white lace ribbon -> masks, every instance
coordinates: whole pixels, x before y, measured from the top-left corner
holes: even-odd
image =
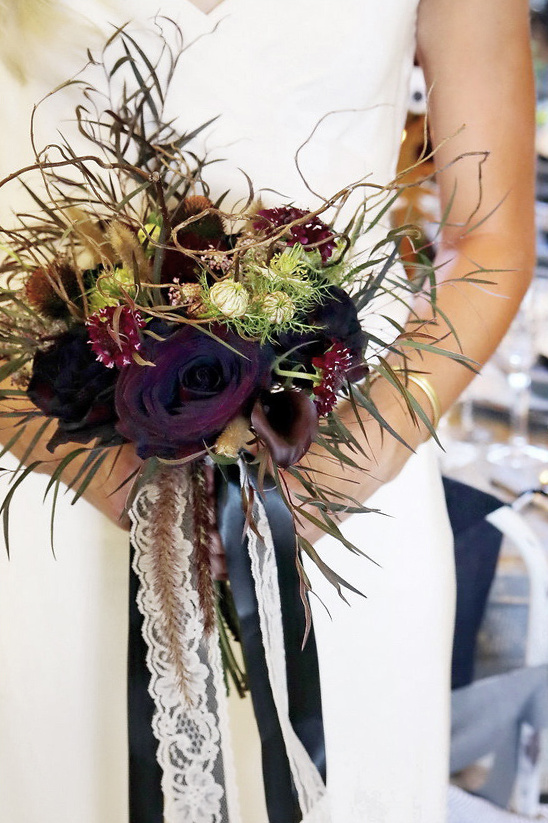
[[[193,529],[188,470],[173,471],[173,482],[179,484],[177,511],[179,539],[176,587],[179,593],[181,656],[185,664],[185,693],[181,690],[166,635],[162,604],[155,593],[155,555],[149,523],[150,514],[158,499],[158,490],[153,480],[141,489],[132,508],[132,542],[135,549],[133,567],[140,580],[140,589],[137,602],[144,619],[143,634],[148,647],[147,664],[151,674],[149,690],[155,704],[153,730],[158,742],[157,758],[163,771],[164,818],[166,823],[240,823],[228,727],[225,691],[220,651],[217,633],[205,634],[192,560],[192,541]]]
[[[166,633],[162,603],[155,593],[155,550],[149,522],[158,500],[158,489],[152,479],[139,491],[131,511],[135,571],[141,581],[137,602],[143,617],[143,634],[148,647],[147,664],[151,674],[149,690],[155,704],[153,731],[159,743],[157,757],[162,769],[165,823],[241,823],[234,777],[234,766],[228,729],[226,698],[218,635],[205,633],[193,566],[193,529],[189,474],[186,469],[174,471],[172,480],[180,485],[176,512],[178,529],[176,588],[179,593],[181,658],[185,665],[185,691],[181,690]],[[330,823],[325,785],[313,762],[292,727],[289,717],[285,652],[277,571],[273,542],[265,510],[259,498],[254,495],[253,514],[256,530],[249,529],[248,545],[258,604],[260,625],[271,687],[289,762],[305,823]],[[241,476],[247,496],[251,491],[243,467]]]
[[[290,723],[286,674],[286,664],[280,596],[274,545],[266,513],[259,496],[254,494],[252,515],[256,530],[248,529],[248,547],[258,604],[259,618],[270,683],[292,775],[298,796],[304,823],[329,823],[330,818],[325,785],[315,765]],[[241,477],[246,496],[249,500],[250,490],[245,468],[241,465]]]

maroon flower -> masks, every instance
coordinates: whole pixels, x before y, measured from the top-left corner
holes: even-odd
[[[305,371],[310,371],[313,359],[324,355],[337,342],[352,354],[351,368],[345,376],[352,382],[362,379],[368,370],[364,362],[363,354],[367,341],[367,337],[360,324],[355,305],[351,297],[342,288],[335,286],[329,286],[319,303],[303,318],[315,331],[301,332],[290,331],[279,334],[273,344],[277,354],[291,352],[285,361],[287,368],[292,369],[299,365],[305,365]]]
[[[229,246],[229,239],[225,233],[221,216],[207,211],[214,206],[207,197],[196,195],[185,198],[181,203],[172,217],[174,224],[183,223],[194,217],[198,218],[177,232],[177,241],[183,248],[197,252],[198,260],[202,259],[202,254],[210,250],[227,250]],[[194,257],[183,252],[176,248],[168,248],[163,253],[163,258],[161,270],[161,283],[166,284],[176,282],[180,283],[195,282],[201,272],[201,267]]]
[[[143,367],[134,362],[122,369],[116,387],[115,403],[119,419],[117,429],[122,435],[136,444],[138,455],[144,459],[154,455],[165,458],[180,458],[202,453],[206,446],[211,446],[230,421],[238,414],[249,414],[254,401],[260,390],[268,386],[273,355],[270,347],[246,341],[223,327],[214,327],[215,339],[194,326],[184,324],[175,328],[157,324],[153,330],[161,335],[171,332],[161,341],[145,336],[142,349],[143,357],[156,365]]]
[[[337,342],[321,356],[312,358],[312,365],[321,372],[321,382],[313,388],[313,392],[315,396],[315,405],[319,416],[324,416],[333,410],[337,401],[337,394],[342,387],[348,374],[353,366],[353,357],[350,349]]]
[[[110,368],[115,366],[119,368],[128,365],[132,362],[132,354],[141,348],[139,329],[144,328],[146,324],[139,312],[133,311],[127,306],[114,306],[101,309],[90,317],[86,323],[91,347],[99,362]]]
[[[309,219],[291,227],[288,231],[287,243],[290,247],[299,242],[305,249],[318,248],[323,263],[327,262],[335,248],[334,236],[330,228],[317,217],[304,210],[293,207],[285,206],[276,208],[260,210],[257,214],[258,219],[254,223],[254,230],[269,232],[309,215]]]

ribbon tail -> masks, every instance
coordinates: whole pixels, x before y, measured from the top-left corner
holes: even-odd
[[[152,731],[152,726],[155,709],[154,702],[148,691],[150,674],[146,664],[147,646],[143,636],[143,619],[136,602],[139,585],[139,580],[130,563],[129,578],[129,624],[128,647],[128,743],[129,765],[129,823],[163,823],[162,771],[156,757],[157,742]],[[131,545],[130,561],[133,557],[134,549]]]
[[[254,576],[246,538],[241,541],[246,518],[242,508],[240,473],[238,467],[226,467],[217,477],[218,526],[225,549],[232,591],[241,625],[242,641],[253,703],[262,745],[265,794],[270,823],[292,823],[303,819],[287,750],[287,741],[281,725],[266,657]],[[287,678],[288,713],[293,729],[320,775],[325,781],[325,756],[318,665],[313,631],[303,650],[302,643],[305,631],[305,615],[295,561],[295,538],[292,517],[274,488],[264,493],[263,502],[272,534],[278,574]],[[306,814],[304,819],[313,819]]]

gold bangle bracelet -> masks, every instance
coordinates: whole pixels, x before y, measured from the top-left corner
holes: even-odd
[[[419,372],[409,371],[402,367],[395,367],[392,371],[403,373],[407,381],[412,383],[419,387],[427,398],[431,406],[432,412],[432,425],[435,430],[437,428],[441,417],[441,406],[438,395],[431,383],[429,379]]]

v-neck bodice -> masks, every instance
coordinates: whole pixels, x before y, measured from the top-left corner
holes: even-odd
[[[219,117],[199,140],[199,148],[207,148],[210,157],[226,159],[210,174],[212,186],[246,194],[246,183],[239,169],[246,171],[256,188],[270,188],[303,206],[315,205],[314,191],[327,198],[342,187],[365,177],[376,183],[387,183],[394,174],[408,95],[409,74],[413,58],[417,0],[383,0],[382,4],[365,0],[226,0],[206,16],[191,1],[165,3],[163,11],[178,20],[190,45],[183,56],[167,107],[168,116],[177,116],[182,127],[192,128],[214,117]],[[264,197],[279,201],[279,194]]]
[[[414,52],[417,0],[261,0],[223,0],[206,15],[192,0],[163,0],[159,9],[147,0],[110,0],[106,19],[116,26],[131,19],[130,28],[154,30],[155,12],[179,24],[186,47],[174,77],[165,112],[166,118],[175,118],[180,129],[191,130],[215,117],[215,121],[194,141],[192,148],[199,154],[207,153],[209,160],[223,160],[207,170],[207,180],[215,194],[230,190],[235,199],[247,196],[248,186],[242,171],[251,177],[255,190],[264,189],[263,200],[274,203],[290,200],[303,207],[314,207],[319,203],[313,192],[327,198],[349,184],[365,178],[376,185],[388,182],[394,174],[408,97],[409,76]],[[62,99],[44,107],[36,121],[47,143],[58,126],[70,135],[73,104],[70,88]],[[28,108],[45,93],[42,78],[19,91],[9,107],[11,119]],[[106,17],[99,10],[107,0],[96,0],[87,5],[85,13],[95,22]],[[28,149],[15,144],[14,155],[0,160],[0,171],[8,171],[18,164],[18,153]],[[76,0],[66,3],[80,13]],[[111,33],[113,28],[102,22],[104,31]]]

